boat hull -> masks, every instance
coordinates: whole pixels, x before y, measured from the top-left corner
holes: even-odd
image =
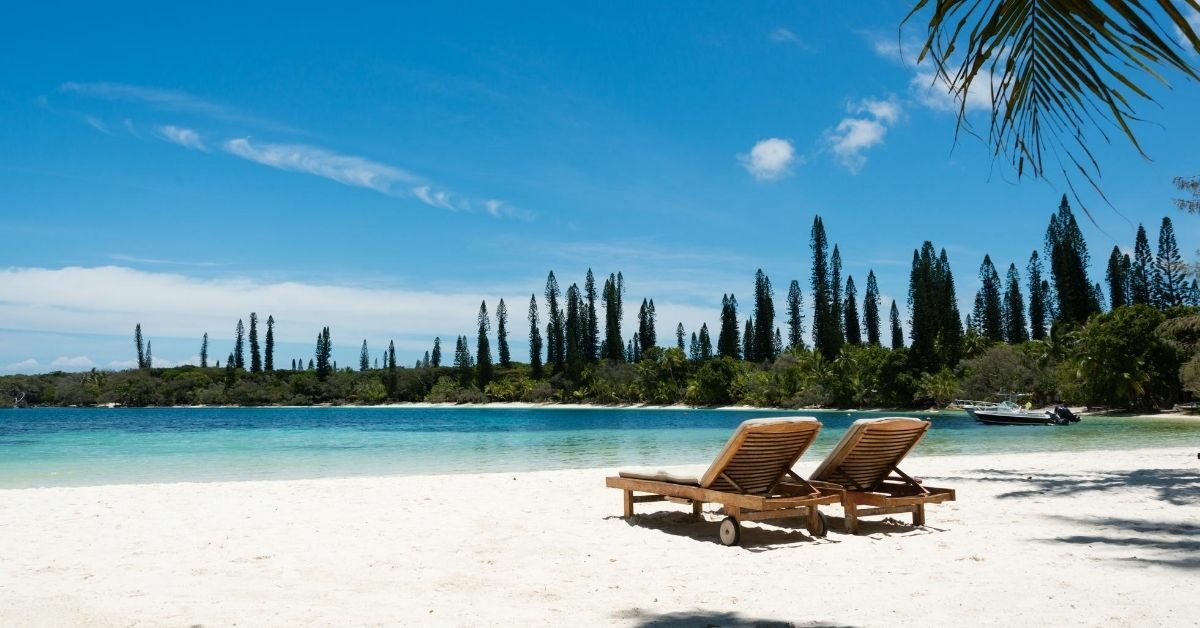
[[[971,410],[967,412],[978,422],[990,425],[1053,425],[1059,422],[1048,413],[1042,414],[1031,413],[1023,414],[1018,414],[995,412],[984,410]]]

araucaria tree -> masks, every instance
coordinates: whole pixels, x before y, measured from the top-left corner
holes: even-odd
[[[245,368],[244,351],[244,340],[245,334],[243,322],[240,318],[237,323],[236,330],[235,345],[233,354],[234,364],[234,368],[241,370]]]
[[[1047,304],[1047,295],[1044,285],[1042,264],[1036,250],[1033,250],[1027,266],[1030,298],[1029,311],[1029,321],[1032,340],[1042,340],[1046,335],[1048,319]]]
[[[743,358],[748,361],[753,362],[757,360],[754,351],[754,332],[753,319],[750,317],[746,317],[742,338]]]
[[[490,321],[485,301],[482,300],[478,315],[478,329],[476,359],[476,384],[480,391],[485,390],[492,377],[492,361],[488,334],[490,330]]]
[[[649,348],[657,346],[656,329],[656,317],[653,300],[644,299],[639,310],[638,318],[639,322],[638,336],[639,358],[641,352]]]
[[[803,297],[798,280],[791,280],[789,287],[787,302],[788,346],[792,348],[804,348]]]
[[[1144,226],[1139,223],[1136,235],[1133,261],[1129,278],[1129,296],[1131,304],[1154,305],[1155,262]]]
[[[676,330],[676,347],[681,351],[686,351],[685,338],[686,333],[682,322],[678,322]]]
[[[735,295],[729,294],[722,297],[722,307],[717,347],[717,354],[721,357],[727,357],[739,359],[741,355],[737,322],[737,304]]]
[[[1050,268],[1054,292],[1057,298],[1057,320],[1083,323],[1096,310],[1091,283],[1088,279],[1086,270],[1089,260],[1086,244],[1064,193],[1057,212],[1052,216],[1047,230],[1045,247],[1050,260]]]
[[[257,327],[257,314],[252,312],[250,316],[249,339],[249,345],[251,357],[251,362],[250,371],[254,373],[258,373],[262,371],[262,363],[260,347],[258,340]]]
[[[559,299],[561,292],[553,271],[548,274],[545,290],[545,296],[547,307],[547,362],[551,365],[553,373],[561,373],[565,366],[565,317],[559,305]]]
[[[269,315],[267,323],[267,329],[265,337],[265,352],[264,369],[268,372],[274,371],[274,328],[275,322],[272,315]]]
[[[1019,275],[1016,265],[1011,263],[1007,272],[1007,284],[1004,297],[1004,316],[1005,340],[1011,344],[1023,343],[1030,338],[1027,330],[1023,296],[1021,292]]]
[[[541,353],[542,349],[542,340],[536,296],[531,294],[530,304],[528,310],[528,321],[530,325],[529,338],[529,361],[531,369],[531,376],[536,379],[540,379],[543,375],[543,365]]]
[[[991,260],[989,255],[985,255],[979,274],[981,285],[978,297],[978,301],[981,307],[981,311],[976,313],[976,325],[980,334],[992,342],[1003,342],[1005,338],[1000,282],[1000,278]]]
[[[920,250],[914,252],[909,291],[910,326],[910,359],[914,367],[925,372],[934,373],[944,368],[956,365],[961,351],[962,327],[952,275],[946,253],[944,249],[936,256],[931,242],[926,241]]]
[[[891,347],[893,350],[902,349],[904,346],[904,340],[902,328],[899,315],[899,311],[895,299],[891,304],[889,318],[890,323]]]
[[[1131,266],[1127,255],[1121,253],[1119,246],[1114,245],[1108,261],[1105,277],[1108,284],[1111,307],[1114,309],[1129,304],[1128,294],[1129,278],[1127,271]]]
[[[318,378],[324,380],[332,371],[331,359],[332,347],[329,327],[324,327],[318,335],[316,348],[315,352],[316,368]],[[234,357],[236,363],[236,353]]]
[[[203,335],[202,343],[200,353],[200,364],[201,368],[208,368],[208,335],[206,331]]]
[[[442,359],[442,352],[440,344],[440,337],[435,337],[434,343],[430,357],[430,365],[435,368],[440,367]]]
[[[367,340],[364,339],[361,346],[359,360],[359,368],[360,372],[364,372],[370,369],[371,365]]]
[[[843,310],[845,337],[847,343],[851,345],[860,345],[862,342],[860,325],[858,316],[857,295],[856,287],[852,276],[849,276],[846,283]]]
[[[505,303],[502,298],[498,304],[496,309],[497,329],[498,361],[500,367],[505,368],[511,367],[511,357],[507,337],[507,311]]]
[[[604,284],[602,296],[606,319],[604,347],[606,351],[605,357],[610,361],[619,362],[624,359],[623,347],[624,343],[621,334],[622,299],[621,290],[623,284],[612,274]]]
[[[465,336],[457,336],[456,343],[454,363],[454,368],[458,376],[460,386],[465,388],[471,385],[473,372],[467,337]]]
[[[863,301],[863,319],[868,344],[874,346],[880,346],[880,316],[879,312],[880,298],[876,277],[871,269],[868,275],[866,288]]]
[[[586,322],[583,332],[583,352],[585,360],[589,363],[595,363],[599,357],[599,349],[597,303],[597,292],[593,271],[589,268],[586,275],[584,290],[584,294],[586,309]]]
[[[1169,217],[1164,217],[1160,229],[1158,244],[1158,254],[1155,260],[1155,298],[1159,307],[1164,309],[1185,304],[1189,295],[1189,287],[1187,281],[1188,268],[1181,256],[1176,240],[1172,223]]]
[[[755,361],[773,361],[776,356],[776,351],[773,333],[775,325],[774,296],[770,278],[759,268],[755,276],[755,301],[753,318],[754,356]]]
[[[702,323],[701,330],[699,335],[700,353],[700,360],[710,360],[713,356],[713,348],[709,331],[706,323]]]
[[[566,353],[566,374],[573,381],[577,381],[582,372],[582,368],[585,361],[582,350],[586,323],[584,313],[586,308],[579,289],[575,283],[568,288],[566,295],[566,322],[565,331]]]
[[[139,369],[146,368],[145,351],[141,327],[139,322],[135,327],[135,342],[137,353],[137,366]]]

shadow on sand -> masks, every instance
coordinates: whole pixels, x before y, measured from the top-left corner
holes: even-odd
[[[615,614],[615,618],[622,621],[628,621],[631,625],[646,628],[698,628],[702,627],[765,628],[852,628],[845,624],[818,621],[797,623],[770,619],[750,617],[734,612],[727,612],[700,610],[669,613],[649,613],[635,608]]]
[[[991,469],[979,469],[964,477],[940,479],[982,482],[1000,482],[1008,484],[1023,484],[1027,487],[1002,493],[998,497],[1002,499],[1021,498],[1040,496],[1069,496],[1082,493],[1097,492],[1128,488],[1142,488],[1156,491],[1158,499],[1174,505],[1182,506],[1200,504],[1200,469],[1139,469],[1130,471],[1114,472],[1057,473],[1053,474]]]
[[[1159,522],[1111,517],[1093,518],[1079,518],[1061,516],[1052,518],[1096,529],[1096,534],[1075,535],[1042,540],[1045,542],[1116,548],[1126,548],[1138,551],[1140,555],[1120,557],[1116,560],[1158,565],[1189,570],[1200,569],[1200,525],[1178,522]]]

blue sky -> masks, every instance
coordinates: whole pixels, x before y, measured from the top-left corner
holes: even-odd
[[[913,57],[915,32],[897,33],[907,2],[706,4],[616,2],[580,10],[568,4],[449,3],[387,7],[213,4],[67,7],[44,3],[0,8],[0,207],[0,373],[125,366],[132,357],[132,326],[141,321],[161,363],[189,362],[208,331],[214,358],[228,352],[236,321],[254,311],[279,320],[280,360],[309,356],[319,326],[332,325],[336,359],[352,364],[364,337],[375,351],[395,338],[403,363],[415,360],[438,337],[472,334],[479,301],[507,301],[515,354],[525,359],[525,311],[552,268],[564,289],[586,273],[625,272],[631,302],[655,298],[662,338],[717,320],[722,292],[750,296],[755,269],[767,271],[781,300],[794,277],[808,294],[809,226],[819,213],[861,290],[873,268],[884,296],[904,302],[911,251],[927,239],[949,251],[962,301],[972,298],[981,257],[989,252],[1001,271],[1040,248],[1047,219],[1065,189],[1061,181],[1020,181],[972,137],[954,144],[954,118]],[[1172,216],[1182,250],[1194,259],[1199,223],[1171,207],[1173,175],[1197,174],[1198,86],[1173,75],[1174,90],[1157,88],[1137,130],[1151,161],[1139,156],[1122,140],[1091,146],[1103,163],[1102,185],[1115,208],[1084,194],[1096,223],[1080,215],[1097,270],[1114,244],[1131,249],[1135,223],[1146,222],[1154,240],[1161,217]]]

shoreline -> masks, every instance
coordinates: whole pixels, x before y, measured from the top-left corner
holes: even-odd
[[[900,415],[926,414],[935,416],[943,414],[958,415],[966,413],[962,410],[950,408],[909,409],[897,408],[784,408],[738,405],[716,406],[694,406],[683,404],[662,405],[644,404],[609,404],[542,402],[496,402],[474,403],[436,402],[393,402],[381,404],[331,404],[327,403],[308,405],[207,405],[203,404],[156,406],[126,406],[111,403],[92,406],[66,406],[52,405],[0,408],[6,410],[64,408],[105,409],[296,409],[323,408],[354,409],[490,409],[535,410],[551,409],[572,410],[717,411],[823,413],[893,413]],[[1132,418],[1143,419],[1165,418],[1180,419],[1200,419],[1200,414],[1172,410],[1149,414],[1119,411],[1087,411],[1084,407],[1076,406],[1070,409],[1081,417]]]
[[[678,504],[639,504],[633,519],[621,518],[621,493],[603,486],[607,469],[417,476],[6,490],[0,504],[1,591],[0,625],[565,625],[857,625],[1189,625],[1200,612],[1187,575],[1200,561],[1200,551],[1191,540],[1200,530],[1200,476],[1193,448],[1112,451],[1105,456],[1075,453],[911,458],[902,467],[931,485],[956,489],[959,500],[929,507],[926,527],[912,527],[904,516],[864,521],[859,536],[843,532],[840,507],[825,507],[832,531],[825,539],[812,539],[797,520],[746,524],[741,547],[724,547],[716,539],[721,516],[711,504],[700,520]],[[777,574],[800,574],[807,582],[889,583],[869,595],[831,601],[828,595],[805,595],[795,579]],[[797,470],[807,477],[819,461],[807,460]],[[997,599],[1019,601],[997,614]]]

